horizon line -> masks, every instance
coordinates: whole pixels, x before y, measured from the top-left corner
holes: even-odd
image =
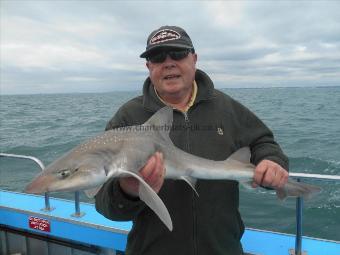
[[[96,92],[92,91],[92,92],[88,91],[80,92],[79,91],[75,92],[69,91],[71,92],[52,92],[32,93],[1,93],[0,91],[0,96],[15,96],[36,95],[56,95],[61,94],[59,95],[74,94],[98,94],[124,92],[142,92],[142,89],[132,89],[130,90],[116,90],[100,91]],[[321,85],[315,86],[310,86],[306,85],[308,86],[277,86],[265,87],[267,86],[259,87],[230,87],[214,88],[218,90],[233,89],[283,89],[304,88],[329,88],[340,87],[340,85],[331,85],[319,86]]]

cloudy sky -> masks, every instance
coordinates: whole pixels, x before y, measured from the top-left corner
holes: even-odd
[[[182,26],[191,36],[199,58],[198,67],[211,75],[216,87],[265,87],[288,86],[340,86],[340,1],[170,1],[105,1],[77,0],[67,1],[57,0],[41,1],[29,0],[23,1],[1,0],[0,26],[1,58],[0,88],[2,94],[89,92],[102,92],[120,90],[138,90],[148,75],[144,60],[139,58],[140,53],[144,51],[147,37],[151,31],[165,24]]]

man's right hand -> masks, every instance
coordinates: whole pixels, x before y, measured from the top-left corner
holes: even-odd
[[[163,153],[157,152],[152,156],[151,156],[143,168],[139,172],[141,176],[151,187],[157,194],[164,183],[165,171],[164,163],[163,158]],[[119,179],[120,186],[124,192],[130,196],[134,197],[138,197],[139,182],[136,178],[132,177],[125,177]]]

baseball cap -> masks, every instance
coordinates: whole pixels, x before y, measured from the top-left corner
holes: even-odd
[[[147,44],[146,49],[140,56],[142,58],[146,58],[152,51],[163,48],[167,48],[188,49],[195,49],[190,38],[186,31],[180,27],[176,26],[162,26],[152,32],[149,36],[147,40]]]

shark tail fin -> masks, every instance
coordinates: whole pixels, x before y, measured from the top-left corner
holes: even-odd
[[[321,192],[321,188],[317,186],[305,183],[298,182],[294,180],[289,180],[286,184],[282,189],[277,189],[276,192],[277,196],[280,200],[284,200],[287,197],[302,197],[306,199],[309,199],[320,192]]]
[[[287,197],[302,197],[308,199],[320,192],[321,192],[321,188],[317,186],[309,184],[299,182],[290,179],[282,189],[276,189],[276,193],[278,198],[282,200],[286,198]],[[249,147],[243,147],[238,150],[231,155],[226,161],[226,162],[235,161],[247,164],[251,167],[249,168],[254,167],[250,162],[251,153]],[[250,187],[249,183],[241,183],[245,185],[243,186]]]
[[[122,175],[128,175],[138,179],[139,183],[139,195],[140,199],[146,203],[155,213],[168,228],[171,232],[173,228],[171,217],[166,207],[163,202],[154,190],[138,175],[132,172],[123,170],[120,170]]]

